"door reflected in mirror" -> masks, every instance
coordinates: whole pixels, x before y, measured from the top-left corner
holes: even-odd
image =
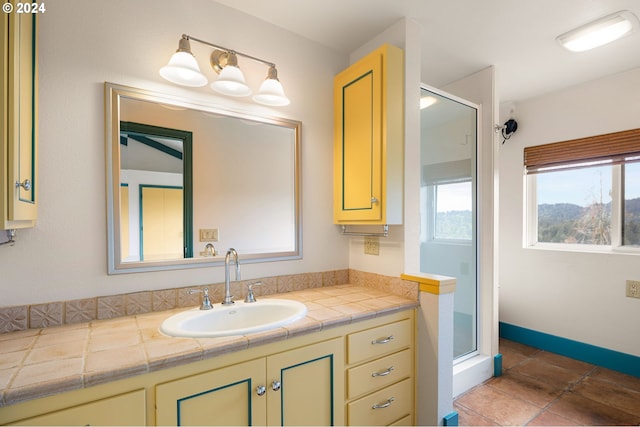
[[[108,180],[107,184],[109,274],[195,267],[223,264],[226,251],[231,247],[236,248],[243,262],[258,262],[301,258],[300,177],[300,122],[284,119],[262,117],[230,111],[169,96],[107,83],[105,89],[107,109],[106,130]],[[213,256],[207,244],[215,246],[218,256]]]
[[[193,257],[193,245],[192,222],[185,219],[192,218],[192,132],[120,120],[120,192],[121,208],[120,212],[121,230],[120,237],[122,262],[181,259]]]

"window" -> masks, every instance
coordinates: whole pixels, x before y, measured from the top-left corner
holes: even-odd
[[[635,163],[631,163],[623,165],[624,171],[623,186],[624,190],[623,207],[623,224],[622,229],[623,241],[623,245],[628,246],[640,246],[640,162]]]
[[[538,220],[537,241],[549,243],[566,243],[604,245],[611,245],[611,188],[612,166],[597,166],[585,168],[537,174],[537,214]]]
[[[640,129],[526,148],[525,149],[525,167],[527,175],[527,211],[528,243],[532,246],[574,249],[618,250],[623,249],[636,250],[640,248]]]

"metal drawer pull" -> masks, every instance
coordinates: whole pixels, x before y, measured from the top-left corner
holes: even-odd
[[[391,366],[384,371],[380,372],[375,372],[371,374],[373,378],[374,377],[383,377],[389,375],[394,369],[394,367],[392,366]]]
[[[385,403],[381,404],[374,404],[372,407],[372,409],[383,409],[389,407],[394,400],[395,402],[395,398],[394,397],[390,397]]]
[[[274,380],[272,383],[272,390],[276,391],[280,390],[281,386],[281,382],[277,380]]]
[[[383,344],[388,343],[395,338],[393,337],[395,336],[391,335],[386,338],[382,339],[377,339],[372,341],[371,343],[374,344]]]
[[[266,387],[264,386],[259,386],[256,388],[256,392],[258,396],[263,396],[266,392]]]

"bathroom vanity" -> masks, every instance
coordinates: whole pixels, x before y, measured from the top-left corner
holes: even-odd
[[[177,311],[155,313],[88,325],[87,342],[81,355],[83,367],[79,382],[62,377],[57,384],[36,384],[30,389],[3,390],[0,424],[33,425],[318,425],[413,425],[415,421],[415,346],[415,301],[371,289],[354,286],[339,286],[277,295],[303,302],[310,308],[306,317],[283,327],[269,331],[245,335],[214,338],[177,338],[164,336],[157,330],[163,320]],[[96,330],[110,327],[109,322],[113,325],[112,337],[125,341],[129,338],[117,328],[127,329],[134,344],[122,349],[123,357],[104,363],[100,369],[95,368],[95,353],[90,352],[92,340],[100,338]],[[144,363],[136,364],[125,354],[138,348],[145,354]],[[164,355],[155,355],[161,347]],[[345,304],[349,298],[359,300]],[[137,345],[135,335],[141,336]]]

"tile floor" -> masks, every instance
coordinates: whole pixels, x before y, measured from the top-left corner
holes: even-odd
[[[459,414],[459,425],[490,425],[513,426],[536,425],[640,425],[640,378],[627,375],[507,340],[500,340],[500,351],[503,356],[503,376],[493,378],[459,396],[454,403],[454,408]]]

